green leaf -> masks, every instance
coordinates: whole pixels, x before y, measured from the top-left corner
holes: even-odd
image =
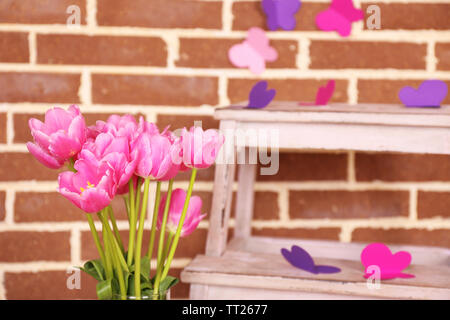
[[[164,292],[166,291],[175,285],[179,282],[179,279],[176,278],[171,276],[166,276],[166,278],[160,282],[160,286],[159,290],[160,292]]]
[[[141,268],[140,272],[142,277],[147,281],[149,280],[150,272],[150,259],[147,257],[145,256],[141,258],[141,264],[140,262]],[[135,270],[135,265],[133,264],[130,268],[130,272],[134,272]]]
[[[112,278],[113,279],[109,279],[102,281],[98,282],[96,286],[97,295],[100,301],[101,300],[112,300],[115,295],[119,295],[120,291],[118,283],[116,279]]]
[[[104,271],[104,269],[100,260],[90,260],[85,263],[83,267],[80,267],[80,269],[93,277],[98,281],[102,281],[105,280]]]
[[[111,300],[113,296],[113,292],[112,281],[114,279],[110,279],[102,281],[101,281],[97,283],[96,287],[97,295],[100,301],[101,300]]]

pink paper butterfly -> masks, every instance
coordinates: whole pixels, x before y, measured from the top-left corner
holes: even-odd
[[[278,55],[277,51],[274,48],[269,46],[269,40],[262,29],[255,27],[249,29],[247,38],[243,43],[232,46],[228,53],[229,59],[234,66],[241,68],[248,68],[252,73],[261,74],[265,69],[266,60],[270,62],[277,60]]]
[[[352,0],[332,0],[330,7],[326,10],[319,13],[316,17],[316,24],[319,29],[326,31],[331,31],[336,30],[341,36],[345,37],[350,35],[352,23],[363,19],[364,15],[363,11],[354,7]]]

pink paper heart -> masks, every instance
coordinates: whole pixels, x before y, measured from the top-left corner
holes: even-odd
[[[408,267],[411,262],[411,253],[404,251],[400,251],[394,254],[392,254],[389,248],[384,243],[372,243],[365,247],[361,253],[361,262],[365,268],[365,273],[364,277],[367,278],[373,274],[367,272],[368,267],[373,266],[379,267],[380,273],[380,279],[391,279],[399,277],[402,278],[409,278],[414,277],[414,275],[402,273],[402,270]]]

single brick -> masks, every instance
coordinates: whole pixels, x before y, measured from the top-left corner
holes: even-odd
[[[53,103],[80,103],[78,92],[80,85],[80,74],[48,73],[8,72],[0,72],[0,86],[2,89],[0,92],[0,102],[30,102]]]
[[[175,65],[182,67],[205,68],[235,68],[228,59],[228,52],[231,47],[236,44],[240,43],[245,39],[221,39],[217,38],[213,39],[201,38],[180,38],[180,48],[179,59]],[[278,53],[278,59],[273,62],[269,62],[265,65],[269,68],[296,68],[296,57],[298,50],[297,42],[292,40],[271,40],[270,45],[275,48]]]
[[[0,232],[0,246],[2,249],[0,252],[0,262],[17,262],[40,261],[70,261],[70,232],[45,232],[23,231],[6,231],[4,232]]]
[[[271,228],[268,227],[264,228],[253,228],[252,235],[259,236],[286,238],[316,239],[333,240],[339,240],[340,228],[331,227],[327,228],[326,227],[316,228]]]
[[[42,193],[44,192],[17,192],[16,194],[14,210],[14,220],[19,223],[26,222],[57,222],[80,221],[87,221],[85,212],[78,208],[62,195],[56,192]],[[125,206],[122,197],[116,196],[111,204],[113,208],[115,216],[117,220],[127,220],[127,216]]]
[[[279,218],[278,193],[269,191],[255,191],[254,197],[253,220],[278,220]],[[235,217],[235,208],[237,196],[236,192],[234,192],[233,195],[231,211],[231,217]]]
[[[161,105],[187,106],[216,105],[218,102],[218,79],[213,77],[191,77],[175,76],[133,75],[124,75],[92,74],[92,95],[94,103],[106,104]]]
[[[424,0],[423,3],[416,3],[412,4],[402,3],[376,3],[380,10],[381,20],[381,30],[420,30],[424,29],[445,30],[450,29],[450,3],[427,3]],[[367,12],[367,8],[372,3],[363,3],[361,4],[363,12]],[[370,15],[366,13],[366,22]],[[363,27],[367,29],[365,22]]]
[[[64,169],[57,170],[49,169],[36,160],[29,152],[7,152],[0,155],[0,181],[36,180],[47,181],[56,181],[59,172]]]
[[[222,25],[222,2],[216,2],[193,1],[187,0],[183,1],[173,0],[135,0],[131,2],[118,0],[97,0],[97,20],[99,25],[108,26],[129,26],[151,28],[193,28],[216,29],[221,29]]]
[[[259,169],[257,179],[259,181],[293,181],[336,180],[345,180],[347,177],[347,154],[343,153],[293,153],[279,153],[279,172],[275,175],[260,175]]]
[[[20,32],[0,32],[0,62],[14,63],[18,63],[29,62],[28,34]],[[2,21],[1,17],[0,21]]]
[[[201,121],[201,126],[204,130],[213,128],[218,130],[219,126],[219,121],[214,119],[212,116],[196,115],[189,115],[167,114],[158,114],[156,122],[158,127],[162,130],[162,129],[170,125],[169,129],[173,131],[177,129],[184,128],[184,127],[188,129],[193,126],[197,121],[197,123]]]
[[[146,66],[166,66],[167,56],[167,48],[165,42],[159,37],[106,36],[92,36],[63,34],[59,35],[55,34],[39,34],[37,37],[37,63],[48,64],[96,65],[124,65],[129,66],[133,65]]]
[[[7,117],[6,113],[0,113],[0,143],[6,143],[7,141]]]
[[[450,70],[450,43],[436,43],[435,48],[435,54],[438,60],[437,67],[438,70]]]
[[[5,219],[6,211],[5,205],[6,197],[6,192],[2,191],[0,191],[0,221],[3,221]]]
[[[301,101],[305,102],[310,101],[315,101],[317,91],[320,86],[324,86],[328,80],[302,79],[272,79],[268,80],[268,87],[277,90],[276,100],[281,101]],[[228,80],[228,96],[232,104],[248,100],[249,93],[254,84],[260,80],[253,79],[243,79],[233,78]],[[348,102],[347,91],[348,80],[336,80],[336,89],[330,102]]]
[[[381,42],[359,41],[342,41],[320,40],[312,40],[310,47],[310,57],[311,61],[310,66],[311,69],[344,69],[348,68],[365,69],[382,69],[386,68],[401,69],[425,69],[426,44],[419,44],[403,42]]]
[[[357,153],[355,157],[355,163],[356,179],[359,181],[375,181],[377,180],[395,182],[410,181],[417,181],[421,182],[430,181],[450,181],[450,155],[402,154],[378,153]]]
[[[69,272],[63,271],[49,271],[27,272],[6,272],[4,278],[4,283],[6,291],[6,298],[9,300],[61,300],[84,299],[97,299],[96,288],[97,281],[92,277],[84,272],[80,271],[80,288],[69,289],[68,284],[75,285],[73,278],[75,274],[73,270]]]
[[[406,86],[410,86],[417,89],[423,80],[393,80],[381,79],[377,80],[367,79],[359,79],[357,84],[358,92],[358,103],[395,103],[397,104],[402,103],[398,97],[398,93],[402,88]],[[448,96],[443,100],[443,104],[450,104],[450,95],[446,95]],[[444,81],[450,88],[450,81]]]
[[[214,165],[208,168],[204,169],[202,169],[197,171],[196,180],[197,181],[214,181],[215,168]],[[174,180],[177,181],[189,181],[191,176],[191,170],[186,171],[178,173]]]
[[[77,6],[80,11],[80,24],[86,24],[86,0],[42,0],[38,1],[34,0],[22,0],[18,1],[14,0],[2,0],[0,3],[0,21],[3,23],[39,24],[66,24],[69,17],[73,16],[73,11],[67,12],[68,8],[71,6]]]
[[[450,216],[450,192],[442,192],[422,191],[418,191],[418,202],[417,206],[418,216],[419,219],[423,219],[436,217],[449,218]]]
[[[409,194],[405,191],[381,191],[377,190],[361,191],[354,191],[332,190],[321,191],[317,190],[311,191],[300,191],[289,191],[289,214],[292,219],[353,219],[406,216],[408,215],[409,201]]]
[[[388,229],[366,228],[356,228],[352,234],[352,241],[365,242],[380,242],[396,244],[422,245],[427,246],[437,246],[450,248],[450,229],[437,229],[433,230],[419,229],[406,229],[394,228]]]
[[[266,20],[266,15],[265,15],[260,1],[240,1],[238,2],[234,2],[232,8],[233,18],[233,30],[247,30],[252,27],[259,27],[268,30]],[[320,3],[302,2],[301,9],[295,14],[296,22],[295,30],[308,31],[313,31],[317,30],[315,19],[316,15],[321,11],[326,9],[329,5],[324,3]]]

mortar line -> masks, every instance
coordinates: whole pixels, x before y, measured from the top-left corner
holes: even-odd
[[[81,75],[80,87],[79,88],[78,95],[80,100],[84,105],[89,106],[92,104],[92,85],[91,74],[89,69],[84,67],[82,70]]]
[[[409,219],[413,221],[417,221],[418,219],[418,209],[417,205],[418,201],[418,192],[417,188],[412,187],[409,192]]]
[[[6,291],[4,275],[4,272],[1,268],[0,271],[0,300],[6,300]]]
[[[309,66],[311,62],[310,55],[310,46],[311,42],[309,38],[303,37],[299,37],[297,41],[298,41],[298,48],[299,46],[298,52],[296,58],[296,64],[297,68],[304,71],[309,69]]]
[[[276,191],[281,188],[285,187],[291,190],[330,190],[353,191],[380,190],[403,191],[407,191],[413,188],[425,191],[450,191],[450,183],[446,182],[383,182],[379,181],[369,182],[355,182],[352,186],[347,179],[343,181],[289,181],[273,181],[263,182],[259,181],[255,183],[255,190],[260,191]],[[0,182],[0,190],[10,190],[27,192],[40,191],[49,191],[56,192],[57,181],[35,181],[31,180],[29,181]],[[196,184],[196,190],[203,191],[211,190],[214,181],[198,181]],[[189,181],[178,181],[174,184],[180,187],[186,187]]]
[[[35,65],[37,61],[37,45],[36,32],[32,31],[30,31],[28,35],[29,56],[29,62],[31,65]]]
[[[278,192],[277,199],[279,209],[279,213],[278,213],[280,221],[287,223],[290,221],[289,210],[289,192],[288,188],[284,187],[285,188],[278,188]]]
[[[347,152],[347,179],[348,183],[352,185],[356,184],[355,162],[355,151],[351,150]]]
[[[71,263],[75,266],[80,266],[82,261],[81,256],[81,233],[79,228],[75,227],[74,226],[71,230],[70,242],[71,250],[71,255],[70,253],[71,259]]]
[[[437,59],[435,55],[435,42],[434,40],[431,40],[427,41],[426,63],[426,70],[429,72],[435,72],[436,70],[437,63]]]
[[[219,105],[223,106],[227,106],[231,104],[231,103],[228,97],[228,80],[226,76],[225,75],[221,75],[219,76],[218,85],[218,91],[219,101]]]
[[[424,69],[377,69],[365,68],[367,69],[324,69],[304,70],[300,73],[298,69],[274,69],[265,69],[264,77],[268,79],[312,79],[323,78],[346,79],[353,77],[360,79],[381,79],[390,80],[413,79],[428,79],[431,73]],[[164,67],[130,66],[114,66],[90,65],[83,67],[89,69],[90,73],[101,74],[126,75],[144,75],[198,77],[219,77],[225,74],[229,78],[260,79],[260,76],[251,73],[249,70],[236,68],[190,68],[182,67],[170,69]],[[80,66],[74,65],[33,65],[21,63],[0,63],[0,71],[40,73],[57,73],[80,74]],[[439,71],[433,71],[433,77],[445,80],[450,80],[450,71]]]
[[[232,25],[234,18],[232,11],[233,1],[234,0],[223,0],[222,3],[222,30],[225,31],[232,31]]]
[[[24,24],[4,23],[0,25],[0,30],[13,31],[34,31],[40,33],[77,34],[86,35],[108,35],[117,36],[126,35],[139,37],[140,36],[159,36],[162,34],[177,34],[184,37],[188,37],[241,38],[246,36],[247,30],[233,30],[190,28],[154,28],[123,26],[98,26],[82,25],[75,28],[62,28],[66,24]],[[417,43],[432,39],[436,40],[440,39],[444,41],[448,39],[449,30],[422,29],[420,30],[408,30],[400,29],[398,30],[376,30],[378,31],[365,30],[347,39],[348,41],[371,40],[379,40],[389,42],[400,41],[405,42],[405,38],[410,42]],[[279,30],[275,32],[268,31],[267,34],[270,39],[289,39],[295,36],[303,35],[313,39],[334,40],[338,40],[342,38],[335,32],[311,31],[287,31]]]
[[[90,27],[94,27],[98,26],[97,21],[97,0],[87,0],[86,7],[86,11],[87,15],[86,20],[88,26]]]
[[[15,133],[14,130],[13,111],[9,109],[9,111],[7,108],[6,117],[6,134],[7,138],[6,143],[7,145],[3,147],[9,148],[14,142],[14,137]]]
[[[9,226],[14,225],[14,209],[15,195],[15,191],[13,190],[6,189],[5,208],[5,215],[4,222],[6,226]]]

